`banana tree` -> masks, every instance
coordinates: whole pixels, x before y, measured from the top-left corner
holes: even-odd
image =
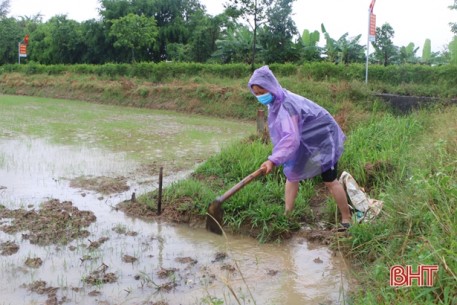
[[[450,60],[451,64],[457,65],[457,36],[455,36],[453,40],[450,42],[449,46]]]
[[[232,63],[237,62],[250,63],[251,59],[251,53],[252,41],[253,33],[246,26],[240,26],[235,29],[228,29],[223,39],[216,40],[216,44],[217,50],[211,57],[217,58],[223,63]]]
[[[418,62],[418,58],[416,56],[416,52],[418,51],[419,47],[415,47],[415,44],[411,42],[406,46],[404,46],[400,47],[399,54],[399,58],[401,63],[416,63]]]
[[[326,30],[324,25],[322,23],[321,28],[323,33],[326,40],[326,45],[324,51],[327,56],[327,60],[336,63],[342,63],[346,64],[354,62],[363,62],[364,58],[364,51],[365,47],[358,44],[362,35],[358,35],[352,38],[348,38],[348,33],[343,34],[338,40],[331,38],[329,34]]]
[[[316,30],[312,32],[308,31],[310,30],[305,29],[302,34],[301,38],[301,42],[303,46],[303,55],[302,55],[304,60],[309,61],[319,60],[322,50],[318,45],[318,43],[320,39],[320,33]]]
[[[431,40],[430,39],[426,39],[424,43],[421,61],[426,64],[431,64],[432,58],[431,44]]]

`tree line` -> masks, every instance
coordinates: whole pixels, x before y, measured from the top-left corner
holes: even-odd
[[[292,7],[294,0],[226,0],[224,13],[214,16],[209,15],[199,0],[99,0],[100,4],[99,19],[93,19],[80,22],[68,19],[66,15],[57,15],[44,22],[40,14],[34,16],[8,17],[10,0],[0,0],[0,64],[10,64],[18,61],[18,45],[28,34],[27,60],[43,64],[92,64],[171,61],[180,62],[219,63],[244,63],[253,65],[259,63],[299,63],[315,61],[326,61],[345,64],[352,63],[362,63],[366,61],[366,46],[360,44],[361,34],[351,38],[347,33],[338,38],[333,38],[322,23],[320,30],[305,30],[300,34],[292,18]],[[425,38],[422,54],[417,54],[419,47],[411,43],[406,46],[395,46],[392,41],[396,31],[387,23],[376,29],[376,41],[371,43],[375,51],[369,57],[370,62],[385,65],[408,63],[437,64],[457,63],[457,37],[446,48],[439,52],[431,52],[431,40]],[[457,33],[457,23],[450,23],[450,31]],[[457,0],[448,8],[457,10]],[[323,46],[319,46],[322,38]]]

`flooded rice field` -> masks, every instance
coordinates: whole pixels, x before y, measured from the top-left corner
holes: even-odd
[[[247,123],[238,123],[221,128],[207,126],[203,128],[217,135],[203,140],[181,140],[166,145],[179,148],[185,163],[173,163],[164,145],[156,144],[156,161],[150,147],[149,154],[138,152],[134,155],[135,145],[116,146],[98,145],[96,136],[90,141],[57,141],[53,136],[39,136],[22,133],[6,123],[0,132],[0,282],[1,304],[269,304],[343,304],[348,290],[345,261],[325,247],[313,244],[300,237],[293,238],[281,244],[260,244],[254,239],[238,236],[219,236],[206,231],[203,225],[180,225],[159,221],[146,221],[127,216],[115,206],[119,203],[132,197],[132,193],[140,194],[157,188],[157,172],[151,164],[164,164],[164,186],[189,175],[195,165],[214,153],[229,140],[237,139],[252,132],[254,127]],[[141,116],[149,121],[157,118],[156,126],[160,125],[160,113],[149,114],[144,109]],[[88,139],[88,131],[80,130],[79,138]],[[148,136],[135,140],[145,143],[152,139]],[[177,129],[181,128],[178,117],[174,124]],[[137,157],[145,154],[144,160]]]

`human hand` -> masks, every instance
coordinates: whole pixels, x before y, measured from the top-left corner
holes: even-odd
[[[270,173],[273,169],[275,166],[273,162],[269,160],[265,161],[260,167],[264,170],[264,173],[265,175]]]

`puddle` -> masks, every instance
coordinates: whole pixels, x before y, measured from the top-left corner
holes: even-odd
[[[115,208],[116,204],[130,198],[134,191],[138,194],[157,188],[157,178],[150,175],[139,162],[133,161],[121,152],[110,152],[84,146],[68,145],[52,145],[44,140],[25,138],[0,140],[0,210],[4,217],[0,219],[0,242],[1,246],[0,283],[1,304],[245,304],[343,304],[348,285],[344,261],[322,246],[314,246],[301,237],[294,238],[280,245],[274,244],[260,245],[257,241],[247,237],[229,236],[227,240],[203,229],[160,222],[149,222],[129,217]],[[24,217],[31,216],[40,223],[56,223],[51,217],[59,217],[59,226],[85,234],[59,241],[49,241],[43,237],[46,243],[32,242],[35,227],[22,226],[16,230],[5,229],[14,225],[17,218],[10,213],[15,210]],[[169,174],[165,170],[164,185],[190,174],[191,170]],[[44,213],[48,207],[44,202],[63,205],[54,216]],[[109,177],[114,180],[107,184],[119,186],[101,190],[92,186],[106,183]],[[79,227],[75,223],[80,214],[93,217]]]

